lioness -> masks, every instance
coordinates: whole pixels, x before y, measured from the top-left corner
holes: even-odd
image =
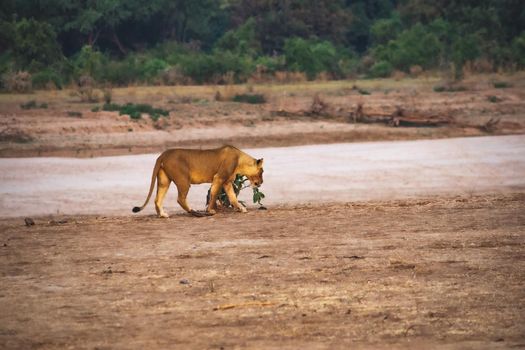
[[[190,208],[186,200],[191,184],[212,183],[210,194],[210,200],[206,211],[210,215],[216,214],[216,199],[222,187],[227,195],[231,204],[243,213],[247,211],[245,207],[239,204],[234,192],[232,184],[237,174],[245,175],[253,187],[259,187],[263,182],[263,159],[255,159],[235,147],[227,145],[216,149],[204,150],[182,149],[171,149],[164,152],[157,159],[153,171],[149,192],[145,202],[142,207],[134,207],[132,211],[136,213],[142,210],[147,204],[151,196],[156,180],[158,184],[155,202],[155,207],[159,217],[169,217],[161,205],[172,180],[178,188],[178,204],[189,213],[198,216],[203,216]]]

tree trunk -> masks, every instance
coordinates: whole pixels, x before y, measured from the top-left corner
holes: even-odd
[[[98,39],[100,32],[100,30],[98,30],[95,34],[92,30],[89,34],[88,39],[88,44],[89,46],[93,46],[96,42]]]
[[[111,40],[115,43],[119,50],[123,55],[127,55],[127,51],[120,41],[114,29],[112,29]]]

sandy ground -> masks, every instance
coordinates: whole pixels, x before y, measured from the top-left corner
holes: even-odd
[[[273,208],[267,211],[253,211],[245,215],[231,212],[205,218],[196,218],[181,214],[168,219],[158,219],[149,215],[129,217],[87,216],[63,217],[53,221],[37,217],[35,226],[25,227],[22,219],[0,219],[0,349],[321,349],[516,349],[525,347],[525,198],[523,194],[508,195],[464,197]]]
[[[249,149],[248,153],[257,158],[265,157],[265,181],[261,189],[267,197],[264,203],[268,205],[302,203],[348,202],[358,200],[396,199],[409,197],[451,194],[472,194],[523,191],[525,187],[525,136],[508,136],[389,142],[380,142],[322,145],[279,148]],[[105,157],[90,159],[44,158],[0,159],[0,217],[69,214],[96,214],[129,215],[133,206],[142,204],[146,197],[152,170],[157,154],[131,156]],[[189,196],[190,205],[196,209],[204,209],[207,184],[192,186]],[[165,201],[168,213],[181,210],[176,201],[176,189],[173,185]],[[250,189],[243,191],[241,198],[250,204]],[[154,213],[153,200],[144,213]]]
[[[31,95],[0,95],[0,202],[0,349],[349,349],[502,349],[525,348],[525,127],[525,81],[523,73],[473,77],[461,82],[465,91],[436,93],[433,87],[441,83],[437,78],[370,80],[225,87],[134,87],[113,90],[113,102],[152,103],[171,112],[156,123],[144,115],[138,122],[112,112],[92,112],[100,103],[80,103],[73,91],[38,92]],[[247,215],[225,210],[212,217],[196,218],[181,212],[172,187],[165,202],[171,219],[156,219],[152,203],[137,216],[129,209],[144,202],[155,158],[161,150],[174,146],[206,147],[232,143],[265,160],[265,212],[251,205]],[[416,113],[452,116],[456,124],[437,128],[395,128],[382,125],[353,124],[347,116],[360,103],[366,111],[391,112],[398,107]],[[265,94],[269,102],[257,106],[213,100],[218,88]],[[314,95],[318,93],[334,115],[307,117],[293,116],[309,109]],[[190,203],[202,210],[208,185],[198,185],[190,190]],[[46,109],[23,110],[21,104],[30,100],[48,104]],[[493,130],[484,129],[483,124],[493,118],[501,120]],[[510,88],[494,89],[494,81],[507,81]],[[250,190],[244,190],[240,197],[250,203]],[[36,224],[27,227],[23,217],[31,217]],[[515,136],[463,137],[467,136],[516,134]],[[70,158],[19,158],[37,156],[74,157]],[[357,143],[358,141],[421,140]]]

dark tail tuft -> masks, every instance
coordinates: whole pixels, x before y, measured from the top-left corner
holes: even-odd
[[[135,207],[132,209],[133,213],[136,213],[141,211],[141,208],[139,207]]]

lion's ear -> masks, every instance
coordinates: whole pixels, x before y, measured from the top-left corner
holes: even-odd
[[[256,162],[257,165],[260,169],[263,165],[263,163],[264,159],[262,157],[260,160],[259,158]]]

